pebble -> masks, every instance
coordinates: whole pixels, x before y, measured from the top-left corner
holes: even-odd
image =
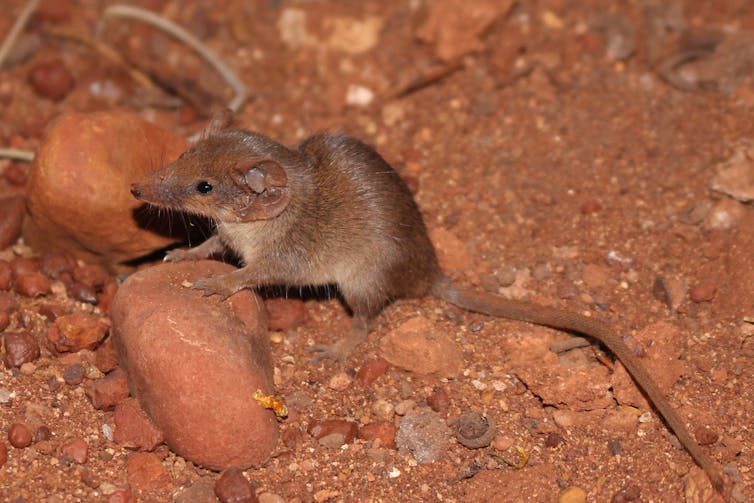
[[[134,452],[128,457],[126,465],[127,479],[132,488],[137,490],[148,491],[157,490],[170,484],[171,480],[159,457],[153,453]]]
[[[41,96],[56,101],[60,101],[70,92],[73,87],[73,77],[64,62],[60,58],[56,58],[45,62],[39,63],[33,66],[28,75],[28,79],[30,84],[36,93]]]
[[[383,358],[377,358],[364,364],[359,370],[356,375],[356,379],[363,385],[368,387],[382,375],[386,373],[389,367],[389,363]]]
[[[154,424],[135,399],[129,398],[122,401],[115,406],[114,414],[115,430],[113,438],[115,442],[124,447],[130,449],[134,449],[142,451],[151,451],[164,442],[164,434]]]
[[[107,319],[83,312],[78,311],[71,314],[58,317],[48,331],[47,337],[58,352],[76,352],[82,349],[93,350],[105,336],[110,325]]]
[[[657,276],[653,285],[653,294],[656,299],[666,304],[671,311],[675,312],[682,304],[688,289],[688,287],[684,281],[678,278],[662,276]]]
[[[268,319],[268,329],[272,331],[283,331],[294,330],[309,321],[309,314],[304,302],[298,299],[273,298],[265,300],[264,304],[267,311]]]
[[[14,423],[9,427],[7,435],[9,443],[14,447],[19,448],[24,448],[31,445],[33,438],[31,430],[24,424],[20,423]]]
[[[87,384],[85,388],[85,392],[96,409],[107,411],[113,409],[119,402],[128,397],[129,393],[128,381],[125,372],[118,367],[102,378]]]
[[[22,187],[26,185],[28,177],[26,170],[22,167],[20,163],[13,162],[8,165],[3,173],[3,177],[11,186],[18,187]]]
[[[700,445],[711,445],[717,442],[719,438],[719,435],[708,427],[701,426],[697,426],[694,431],[694,436]]]
[[[215,481],[208,476],[200,478],[192,483],[191,485],[180,492],[175,499],[175,503],[207,503],[217,501],[214,492]]]
[[[83,382],[86,372],[85,367],[81,364],[75,364],[66,368],[64,372],[63,377],[64,381],[69,385],[77,385]]]
[[[40,425],[36,430],[34,434],[34,441],[37,442],[50,440],[52,436],[52,433],[49,427],[45,425]]]
[[[408,320],[392,330],[379,341],[380,352],[383,358],[393,365],[406,370],[420,374],[436,374],[442,377],[452,377],[460,374],[464,364],[463,353],[460,347],[450,336],[436,329],[431,321],[423,317],[416,317]]]
[[[77,265],[75,258],[70,253],[64,252],[57,252],[55,253],[47,253],[42,256],[40,260],[40,268],[43,273],[53,279],[61,279],[65,277],[72,277],[73,270]]]
[[[69,297],[84,302],[97,305],[98,300],[95,288],[75,281],[66,284],[66,290]]]
[[[715,282],[708,279],[704,279],[689,291],[689,298],[696,303],[708,302],[713,299],[717,290],[717,286]]]
[[[11,267],[9,263],[5,260],[0,259],[0,290],[9,290],[13,285],[13,276]]]
[[[7,367],[19,367],[25,363],[31,362],[40,357],[40,348],[38,343],[34,337],[27,332],[7,332],[3,334],[5,349],[5,353],[3,356],[3,361]]]
[[[325,420],[312,423],[309,427],[308,431],[319,443],[328,447],[336,448],[346,444],[352,443],[358,432],[358,428],[355,422],[343,420]]]
[[[52,286],[50,280],[46,276],[39,272],[31,272],[23,274],[17,276],[14,283],[14,290],[20,294],[29,297],[37,297],[46,295],[52,292]]]
[[[113,346],[111,338],[107,338],[95,351],[95,365],[100,371],[106,374],[118,367],[117,355]]]
[[[258,495],[259,503],[285,503],[285,499],[279,495],[272,493],[266,492]]]
[[[424,464],[440,460],[445,456],[449,445],[451,431],[444,421],[434,412],[428,409],[420,409],[409,412],[402,419],[396,437],[396,442],[399,452],[411,454],[419,463]]]
[[[336,391],[343,391],[350,388],[352,384],[353,379],[349,375],[344,372],[338,372],[331,377],[328,382],[328,387]]]
[[[395,409],[392,403],[384,399],[379,399],[374,402],[371,408],[374,415],[379,419],[383,421],[391,421],[395,414]]]
[[[0,249],[4,249],[14,244],[21,234],[24,216],[26,211],[24,196],[9,196],[0,198],[0,215],[4,215],[0,220]]]
[[[304,441],[304,435],[302,431],[297,427],[291,427],[285,430],[284,430],[281,436],[284,445],[289,449],[293,451],[299,451],[303,447]]]
[[[450,399],[447,393],[444,389],[440,388],[435,388],[432,393],[427,399],[427,403],[433,411],[443,414],[447,412],[450,406]]]
[[[214,488],[214,492],[221,503],[256,503],[259,501],[251,484],[245,476],[242,471],[236,468],[230,468],[224,472],[217,481]]]
[[[587,499],[587,494],[585,490],[577,486],[570,486],[561,493],[558,498],[558,503],[586,503]]]
[[[611,503],[625,503],[635,501],[641,501],[641,489],[637,485],[632,485],[622,489],[615,493],[611,499]]]
[[[360,427],[358,434],[359,438],[368,441],[374,441],[379,440],[379,445],[393,450],[397,449],[395,440],[396,432],[396,427],[391,421],[379,421]]]
[[[77,464],[85,464],[88,459],[88,446],[85,440],[81,438],[75,438],[63,443],[60,449],[61,457],[65,460],[69,460]]]

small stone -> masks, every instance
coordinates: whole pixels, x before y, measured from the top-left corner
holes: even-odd
[[[54,393],[58,391],[62,386],[62,382],[58,377],[53,375],[48,380],[48,388],[50,392]]]
[[[719,435],[715,432],[707,427],[701,426],[697,426],[694,431],[694,435],[697,441],[701,445],[711,445],[718,441]]]
[[[207,476],[200,478],[192,483],[191,485],[176,495],[175,503],[204,503],[215,502],[216,498],[214,492],[215,481],[211,478]]]
[[[28,78],[30,84],[37,94],[43,97],[56,101],[62,100],[70,91],[73,86],[73,78],[69,70],[60,58],[56,58],[46,62],[36,64],[30,71]]]
[[[285,499],[279,495],[272,493],[266,492],[258,495],[259,503],[285,503]]]
[[[66,289],[69,297],[84,302],[97,305],[98,301],[96,290],[92,287],[75,281],[67,284]]]
[[[63,377],[64,381],[69,385],[77,385],[81,383],[86,375],[86,371],[83,365],[79,364],[75,364],[66,368],[64,372]]]
[[[109,327],[109,322],[104,318],[78,311],[71,314],[58,317],[48,331],[47,338],[54,344],[55,348],[59,352],[74,352],[84,349],[93,350],[105,336]]]
[[[25,204],[25,200],[23,196],[11,196],[0,198],[0,215],[3,215],[0,219],[0,249],[4,249],[15,243],[21,234],[23,222],[26,210]]]
[[[352,379],[349,375],[344,372],[338,372],[329,379],[328,383],[328,387],[336,391],[343,391],[351,387]]]
[[[299,451],[303,447],[304,441],[304,435],[302,431],[297,427],[292,427],[285,430],[282,435],[282,440],[284,445],[289,449],[293,451]]]
[[[432,393],[427,399],[427,403],[433,411],[443,414],[447,412],[450,406],[450,401],[449,397],[447,393],[444,389],[440,388],[435,388]]]
[[[40,272],[40,262],[38,259],[30,257],[25,257],[21,256],[12,260],[10,264],[14,278],[16,278],[22,275]]]
[[[455,436],[459,443],[470,449],[474,449],[488,447],[497,434],[496,426],[493,418],[485,416],[478,412],[470,411],[463,414],[453,423]]]
[[[323,445],[333,448],[352,443],[358,432],[358,428],[356,422],[341,420],[326,420],[313,423],[308,429],[309,433]]]
[[[563,438],[558,434],[554,432],[549,432],[545,439],[544,446],[550,448],[554,448],[563,443]]]
[[[129,393],[128,383],[126,374],[119,368],[117,368],[105,376],[105,377],[89,383],[85,388],[85,393],[90,399],[94,407],[99,410],[111,410],[119,402],[128,397]]]
[[[389,367],[389,363],[384,358],[377,358],[364,364],[359,370],[356,375],[356,379],[360,381],[365,386],[370,386],[377,378],[386,373]]]
[[[15,291],[22,295],[29,297],[37,297],[49,294],[52,290],[51,284],[49,279],[41,273],[37,272],[32,272],[30,273],[22,274],[16,277],[14,284]]]
[[[6,366],[10,368],[17,368],[25,363],[35,361],[40,355],[40,348],[38,343],[34,337],[27,332],[8,332],[3,335],[5,349],[5,353],[3,356],[3,360]]]
[[[379,419],[383,421],[390,421],[394,418],[395,410],[393,404],[386,400],[382,399],[378,399],[372,406],[371,409],[375,416]]]
[[[47,303],[41,304],[38,308],[38,313],[43,316],[49,321],[53,322],[59,317],[63,315],[68,313],[67,308],[61,304],[48,302]]]
[[[32,442],[33,438],[31,430],[24,424],[20,423],[13,423],[8,430],[8,438],[9,442],[13,447],[20,448],[28,447]]]
[[[437,330],[428,319],[421,317],[416,317],[410,319],[391,331],[379,341],[381,355],[390,363],[403,369],[420,374],[437,374],[445,377],[458,376],[462,370],[464,362],[462,350],[451,337]]]
[[[640,501],[641,493],[640,487],[635,485],[630,486],[622,489],[615,493],[611,499],[611,503],[625,503],[635,501]]]
[[[151,451],[164,442],[164,436],[162,431],[157,428],[135,399],[130,398],[122,401],[115,406],[114,416],[115,428],[113,440],[120,445],[127,448],[143,451]]]
[[[622,453],[622,446],[619,440],[617,439],[611,439],[608,443],[608,447],[611,455],[616,456]]]
[[[49,427],[45,425],[40,425],[36,430],[34,436],[34,441],[37,442],[43,441],[47,441],[51,439],[52,433]]]
[[[702,281],[691,289],[689,293],[689,296],[692,301],[696,303],[708,302],[713,299],[717,290],[716,283],[708,279]]]
[[[62,443],[61,450],[61,456],[64,460],[68,460],[78,464],[86,464],[88,457],[88,446],[85,440],[80,438],[76,438]]]
[[[128,483],[135,489],[146,491],[156,490],[166,486],[171,482],[170,477],[162,464],[161,460],[154,453],[146,453],[136,452],[129,456],[126,466]]]
[[[359,430],[359,438],[368,441],[372,441],[379,440],[381,446],[391,449],[397,449],[395,441],[396,431],[396,427],[392,422],[386,421],[379,421],[362,426]]]
[[[396,443],[400,452],[409,453],[421,464],[430,463],[442,459],[448,449],[451,433],[449,428],[443,420],[434,412],[428,409],[421,409],[409,412],[402,418],[396,437]]]
[[[75,258],[68,253],[64,252],[58,253],[47,253],[42,256],[40,262],[40,267],[42,272],[49,277],[53,279],[61,279],[67,275],[72,275],[74,269],[77,265]]]
[[[252,485],[244,475],[242,471],[236,468],[230,468],[225,471],[216,482],[214,489],[215,494],[221,503],[258,503],[258,499]]]
[[[575,486],[571,486],[566,489],[560,494],[558,499],[558,503],[586,503],[587,499],[587,494],[585,490],[579,487]]]
[[[678,309],[683,302],[688,288],[685,282],[677,278],[662,276],[656,276],[653,286],[653,293],[654,297],[664,303],[674,312]]]
[[[265,300],[264,304],[268,315],[268,329],[272,331],[283,331],[294,330],[298,327],[306,323],[309,319],[309,315],[304,302],[298,299],[273,298]]]
[[[106,374],[118,367],[117,355],[114,348],[111,338],[108,338],[99,346],[95,352],[95,365],[100,371]]]
[[[26,185],[27,179],[27,174],[26,170],[22,167],[20,163],[13,162],[9,164],[3,173],[3,177],[11,186],[18,187],[22,187]]]

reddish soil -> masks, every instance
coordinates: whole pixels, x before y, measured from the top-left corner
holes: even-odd
[[[731,88],[719,84],[753,59],[754,47],[711,65],[693,61],[674,70],[661,68],[682,49],[754,29],[754,3],[744,0],[618,3],[607,17],[604,2],[553,0],[519,2],[508,11],[500,0],[456,2],[465,13],[494,11],[489,24],[455,33],[447,27],[463,13],[433,10],[442,32],[451,39],[446,48],[426,34],[432,2],[408,0],[345,2],[151,0],[142,4],[181,24],[208,43],[248,86],[250,95],[236,122],[291,145],[320,130],[347,132],[373,144],[412,184],[429,228],[441,234],[440,248],[463,244],[446,257],[446,267],[462,279],[541,302],[609,318],[648,353],[673,353],[674,374],[665,393],[706,449],[733,481],[732,501],[754,500],[754,432],[754,207],[709,187],[720,166],[737,152],[754,157],[754,86],[745,73]],[[570,335],[517,322],[464,313],[433,298],[399,303],[385,310],[368,342],[347,363],[349,376],[379,355],[379,339],[413,315],[428,318],[435,330],[449,334],[462,349],[465,365],[458,379],[426,376],[391,367],[371,385],[339,385],[333,365],[309,363],[308,344],[333,341],[347,331],[348,315],[337,301],[306,301],[311,321],[291,331],[272,334],[277,387],[293,413],[280,425],[286,439],[263,467],[244,471],[265,501],[556,501],[569,486],[582,488],[590,501],[709,501],[714,492],[652,408],[617,403],[617,381],[588,346],[554,358],[548,346]],[[34,150],[48,122],[62,112],[127,107],[184,135],[200,130],[208,112],[224,105],[232,96],[218,76],[185,47],[140,24],[113,20],[104,39],[131,62],[117,66],[69,34],[92,36],[107,2],[80,1],[47,2],[26,28],[23,42],[31,48],[0,70],[0,144]],[[58,356],[43,348],[41,358],[23,370],[2,369],[0,424],[9,459],[0,467],[0,500],[12,501],[119,501],[117,489],[128,487],[127,462],[132,452],[105,438],[102,425],[113,425],[113,413],[96,410],[84,393],[85,382],[51,389],[50,380],[89,354]],[[376,421],[375,402],[424,404],[437,388],[449,397],[448,418],[479,410],[494,418],[500,433],[491,447],[471,451],[455,442],[441,461],[419,465],[411,456],[364,439],[335,450],[321,445],[305,431],[312,422],[344,418],[364,425]],[[563,369],[585,369],[609,399],[565,417],[569,402],[550,404],[541,388]],[[220,476],[160,449],[169,479],[148,490],[130,489],[140,501],[170,501],[198,480],[216,481]],[[11,424],[33,419],[49,428],[50,438],[23,448],[11,447],[6,434]],[[135,82],[124,69],[138,67],[185,91],[179,99]],[[0,160],[0,194],[22,191],[16,179],[29,166]],[[34,89],[28,76],[35,70],[68,73],[73,83],[60,76],[53,90]],[[69,439],[85,439],[89,458],[81,465],[59,450]],[[6,33],[26,2],[8,0],[0,31]],[[696,70],[708,84],[687,89],[676,81]],[[0,252],[0,258],[43,252],[16,245]],[[36,313],[39,301],[18,296],[22,313]],[[500,460],[520,461],[519,446],[530,456],[527,466],[515,469]],[[626,26],[634,27],[635,44],[619,42]],[[661,342],[646,333],[651,326],[663,326]],[[607,419],[623,414],[632,417],[616,425]],[[52,60],[62,61],[63,70],[43,66]],[[359,88],[370,99],[354,104]]]

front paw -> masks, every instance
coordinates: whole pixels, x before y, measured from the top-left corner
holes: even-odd
[[[221,275],[214,275],[198,279],[193,282],[193,288],[201,291],[203,296],[219,295],[224,300],[231,296],[239,290],[228,284],[227,278]]]
[[[177,249],[168,250],[163,259],[164,262],[175,262],[187,260],[196,260],[196,258],[192,252],[192,249]]]

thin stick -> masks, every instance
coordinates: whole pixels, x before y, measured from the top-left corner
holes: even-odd
[[[11,28],[0,47],[0,66],[1,68],[7,56],[27,22],[38,6],[39,0],[29,0],[21,13]]]
[[[0,158],[5,158],[22,161],[28,162],[32,162],[36,154],[32,151],[13,148],[4,148],[0,147]]]
[[[236,94],[227,106],[236,113],[247,99],[248,92],[246,87],[233,71],[208,47],[187,31],[173,22],[150,11],[139,7],[119,4],[110,7],[105,10],[97,31],[99,36],[102,32],[107,20],[112,17],[129,18],[149,24],[161,30],[177,39],[192,49],[221,76]]]

